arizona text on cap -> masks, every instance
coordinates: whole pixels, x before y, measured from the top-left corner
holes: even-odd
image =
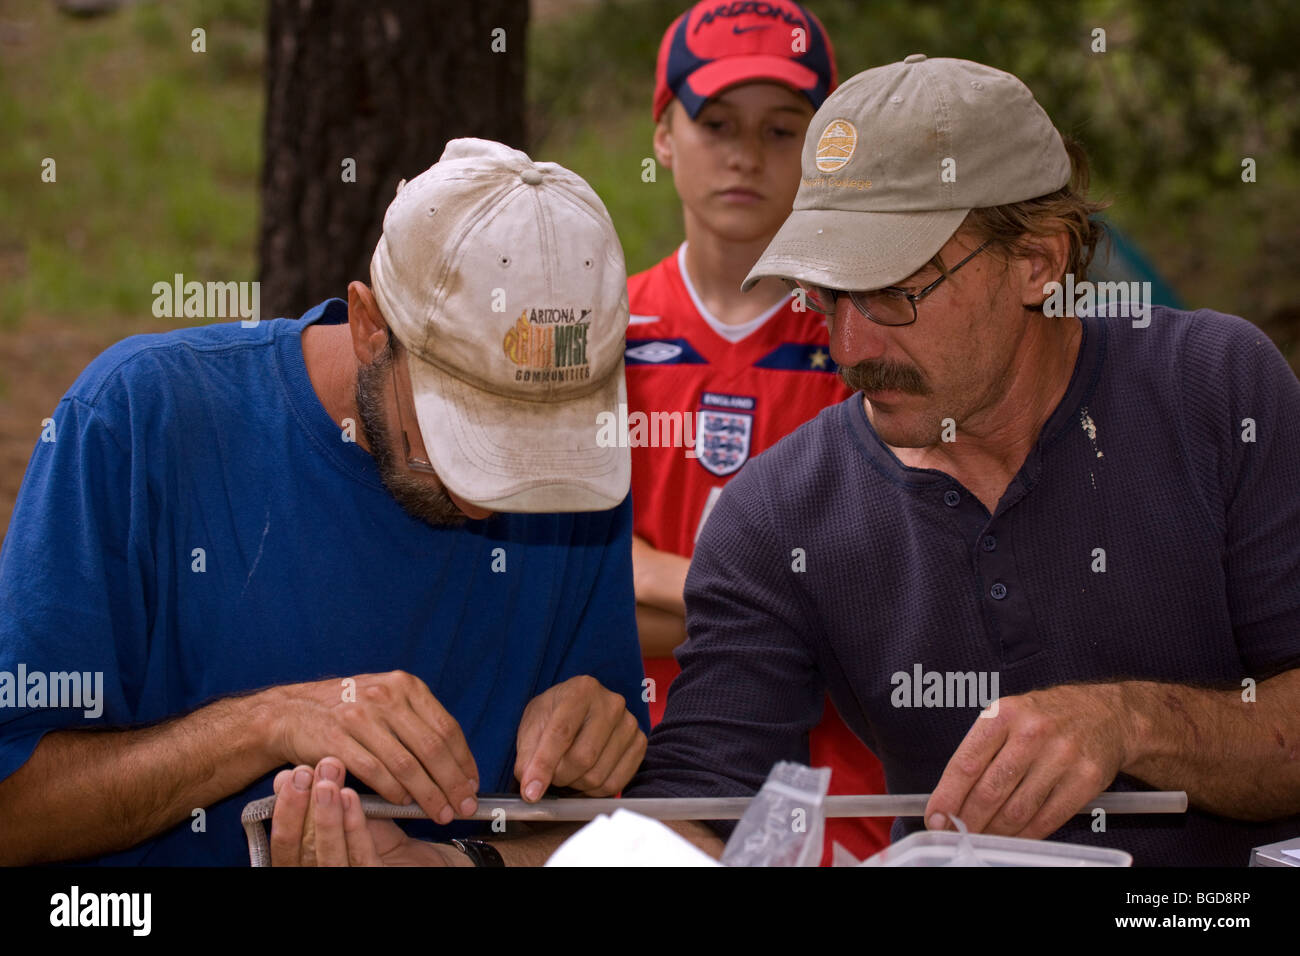
[[[779,276],[844,290],[871,290],[893,285],[917,271],[941,249],[972,209],[1024,201],[1054,192],[1068,183],[1072,168],[1060,134],[1027,87],[1014,75],[969,61],[912,54],[901,62],[865,71],[847,80],[828,98],[810,122],[803,149],[801,183],[790,215],[742,284],[747,290],[762,277]]]
[[[622,355],[628,312],[625,263],[617,235],[602,203],[584,179],[554,163],[534,163],[525,153],[480,138],[450,141],[438,163],[400,188],[385,215],[383,232],[371,262],[371,278],[377,302],[394,333],[411,354],[410,370],[421,436],[432,465],[447,488],[476,507],[505,512],[593,511],[615,507],[627,496],[630,482],[630,450],[598,445],[598,415],[626,403]]]
[[[738,83],[766,80],[776,81],[804,94],[817,109],[837,83],[832,45],[822,25],[808,10],[792,0],[733,0],[726,2],[704,0],[678,17],[669,27],[661,42],[657,59],[653,117],[657,121],[673,98],[678,98],[691,118],[695,118],[709,98]]]

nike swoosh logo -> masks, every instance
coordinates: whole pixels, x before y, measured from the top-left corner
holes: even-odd
[[[768,29],[771,25],[769,24],[762,24],[743,28],[738,25],[733,25],[733,33],[738,35],[756,30]]]

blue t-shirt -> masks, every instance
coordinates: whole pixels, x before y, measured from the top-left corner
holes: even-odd
[[[701,533],[685,587],[689,639],[677,653],[682,669],[628,796],[715,796],[755,792],[777,759],[808,761],[807,732],[820,718],[827,691],[847,724],[881,758],[891,793],[930,793],[986,700],[1068,683],[1143,680],[1220,689],[1247,714],[1255,706],[1243,689],[1286,670],[1300,666],[1300,383],[1265,334],[1239,317],[1155,308],[1145,329],[1126,319],[1085,318],[1079,354],[1068,390],[992,514],[950,474],[904,466],[873,430],[859,394],[833,406],[752,461],[727,485]],[[1300,833],[1300,815],[1256,824],[1192,809],[1181,815],[1110,815],[1099,833],[1090,815],[1077,816],[1057,832],[1055,839],[1125,849],[1139,865],[1247,865],[1251,848]],[[894,838],[921,827],[919,818],[899,818]],[[1122,774],[1109,789],[1150,789]]]
[[[136,726],[187,713],[210,701],[274,685],[403,669],[421,678],[462,728],[479,768],[482,792],[512,790],[517,725],[528,700],[574,675],[589,674],[620,695],[648,731],[632,588],[630,499],[611,511],[582,514],[498,515],[454,529],[436,529],[406,514],[383,486],[371,455],[345,438],[319,402],[304,365],[300,333],[310,322],[345,323],[346,303],[330,299],[298,320],[278,319],[245,329],[238,323],[128,338],[93,361],[58,406],[29,463],[0,559],[0,780],[17,770],[51,728]],[[132,849],[96,859],[104,864],[248,864],[239,814],[246,802],[270,794],[273,773],[206,809],[206,828],[197,833],[189,820]],[[34,691],[33,672],[102,672],[102,714],[87,718],[83,707],[20,706],[4,697],[6,671],[12,693],[21,668]],[[72,701],[71,683],[60,678],[60,700],[43,675],[47,705]]]

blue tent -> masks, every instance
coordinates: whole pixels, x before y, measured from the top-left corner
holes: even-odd
[[[1146,258],[1133,241],[1120,231],[1113,223],[1105,222],[1110,243],[1104,241],[1099,245],[1089,272],[1089,278],[1095,281],[1143,281],[1151,283],[1152,303],[1180,309],[1185,307],[1180,297],[1170,284],[1160,275],[1152,263]]]

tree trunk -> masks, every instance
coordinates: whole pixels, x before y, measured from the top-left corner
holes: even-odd
[[[447,140],[465,136],[484,137],[525,149],[524,59],[528,4],[523,0],[272,0],[269,10],[264,164],[259,248],[262,315],[295,316],[330,296],[344,296],[350,280],[369,281],[369,261],[382,228],[383,214],[401,178],[411,179],[437,161]],[[348,175],[347,160],[355,161],[355,177]]]

